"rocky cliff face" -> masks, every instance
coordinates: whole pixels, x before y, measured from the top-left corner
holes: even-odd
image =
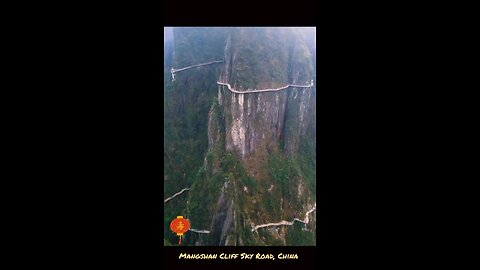
[[[188,182],[193,183],[183,213],[190,219],[194,228],[209,230],[209,234],[199,234],[193,233],[186,237],[186,243],[192,245],[285,245],[313,243],[308,238],[315,238],[315,217],[310,216],[311,222],[302,229],[297,226],[263,229],[259,232],[251,232],[252,227],[263,223],[274,222],[303,215],[311,208],[315,200],[315,119],[316,115],[315,88],[289,88],[276,92],[241,94],[233,93],[223,86],[216,85],[216,79],[229,83],[237,90],[275,88],[289,84],[305,85],[314,79],[314,49],[305,34],[288,28],[223,28],[211,33],[209,29],[185,29],[175,31],[175,51],[174,63],[179,67],[216,60],[211,58],[221,54],[224,64],[217,68],[205,68],[180,74],[174,91],[185,91],[178,106],[184,106],[184,112],[177,110],[180,114],[188,114],[188,104],[197,104],[202,107],[208,106],[203,119],[199,115],[199,129],[204,125],[206,145],[201,150],[203,158],[202,165],[189,169],[195,173]],[[199,35],[202,46],[211,48],[208,52],[192,49],[188,53],[186,49],[199,42]],[[206,95],[205,99],[200,103],[197,95]]]
[[[285,149],[287,153],[293,154],[298,151],[298,144],[301,137],[306,136],[308,127],[315,124],[312,113],[315,109],[314,95],[315,89],[293,88],[284,91],[274,92],[245,94],[236,94],[227,90],[225,86],[219,86],[218,95],[219,101],[223,106],[226,117],[226,151],[236,151],[243,159],[247,159],[258,154],[264,157],[268,150],[278,147]],[[313,57],[301,36],[284,29],[254,29],[234,30],[227,32],[225,51],[225,66],[221,77],[223,82],[229,82],[236,90],[271,88],[282,86],[289,83],[303,85],[308,84],[313,78]],[[310,134],[310,139],[314,140],[314,134]]]

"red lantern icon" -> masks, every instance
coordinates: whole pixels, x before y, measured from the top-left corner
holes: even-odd
[[[186,219],[183,218],[183,216],[177,216],[177,218],[172,220],[172,221],[170,224],[170,229],[180,237],[179,242],[179,246],[181,243],[182,239],[182,235],[190,229],[190,222]]]

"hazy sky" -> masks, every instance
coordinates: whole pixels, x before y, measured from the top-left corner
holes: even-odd
[[[292,28],[305,34],[306,37],[313,37],[314,45],[316,48],[316,27],[289,27],[287,28]],[[173,27],[164,27],[164,42],[169,41],[173,39]]]

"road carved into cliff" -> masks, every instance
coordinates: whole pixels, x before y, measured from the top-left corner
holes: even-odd
[[[235,93],[243,94],[248,93],[270,92],[280,91],[289,87],[304,88],[309,88],[313,86],[313,80],[311,80],[311,84],[309,85],[298,85],[288,84],[282,87],[271,89],[250,89],[243,91],[238,91],[234,89],[230,86],[230,84],[217,81],[217,84],[227,86],[229,90]],[[217,63],[221,63],[224,61],[213,61],[205,63],[190,66],[178,69],[171,68],[172,80],[173,82],[175,79],[175,73],[187,70],[193,68]]]
[[[203,230],[199,230],[191,228],[189,230],[193,232],[207,234],[211,233],[209,232],[211,231]]]
[[[202,66],[209,65],[217,63],[221,63],[224,61],[214,61],[210,62],[194,65],[178,69],[171,68],[172,80],[173,82],[175,79],[175,73],[187,70],[193,68]]]
[[[252,89],[254,90],[249,89],[244,91],[239,91],[232,88],[230,84],[217,81],[217,84],[225,86],[227,86],[230,91],[235,93],[242,94],[251,93],[268,92],[272,92],[279,91],[285,89],[289,87],[304,88],[309,88],[313,86],[313,79],[310,85],[298,85],[288,84],[285,86],[277,88],[271,89]]]
[[[190,188],[184,188],[184,189],[179,192],[178,192],[172,196],[166,199],[165,199],[164,203],[165,203],[170,200],[179,195],[185,191],[190,190]]]
[[[179,192],[178,192],[170,197],[166,199],[165,199],[164,203],[165,203],[170,200],[179,195],[188,190],[190,190],[190,188],[185,188],[183,189]],[[189,230],[196,233],[201,233],[206,234],[210,233],[210,231],[204,230],[199,230],[192,228],[189,229]]]
[[[308,217],[310,213],[316,210],[316,203],[315,203],[313,208],[308,211],[307,211],[306,215],[305,220],[301,220],[297,218],[295,218],[290,222],[283,220],[277,223],[271,223],[258,225],[253,228],[252,227],[252,232],[257,231],[257,229],[274,226],[280,226],[282,225],[293,226],[294,222],[297,221],[306,224],[310,223],[309,222],[309,217]]]
[[[196,67],[208,65],[216,63],[221,63],[224,61],[212,61],[210,62],[204,63],[190,66],[179,69],[175,69],[173,68],[171,69],[171,73],[175,73],[179,72]]]
[[[309,214],[316,210],[316,203],[315,203],[312,209],[311,209],[306,213],[304,221],[297,218],[294,218],[291,222],[283,220],[279,222],[275,223],[271,223],[263,224],[255,226],[252,228],[252,232],[256,231],[261,228],[276,226],[286,225],[287,226],[293,226],[293,225],[295,221],[307,224],[309,223]],[[181,191],[166,199],[164,202],[165,203],[170,200],[188,190],[190,190],[190,188],[185,188],[181,190]],[[209,234],[210,232],[211,231],[205,230],[198,230],[190,227],[190,231],[197,233]]]

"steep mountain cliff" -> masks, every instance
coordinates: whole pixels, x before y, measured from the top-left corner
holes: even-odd
[[[314,79],[315,56],[314,30],[289,28],[174,28],[170,47],[165,46],[165,71],[217,60],[221,63],[189,69],[175,74],[175,81],[165,80],[164,186],[166,198],[187,187],[191,189],[165,203],[164,234],[167,241],[175,243],[176,237],[169,229],[170,220],[181,214],[190,220],[193,229],[185,235],[185,245],[314,245],[316,234],[315,190],[316,184],[316,132],[315,119],[316,115],[315,86],[304,88],[291,87],[278,91],[240,94],[231,92],[227,86],[218,85],[217,81],[228,83],[237,91],[278,88],[288,84],[307,85]]]

